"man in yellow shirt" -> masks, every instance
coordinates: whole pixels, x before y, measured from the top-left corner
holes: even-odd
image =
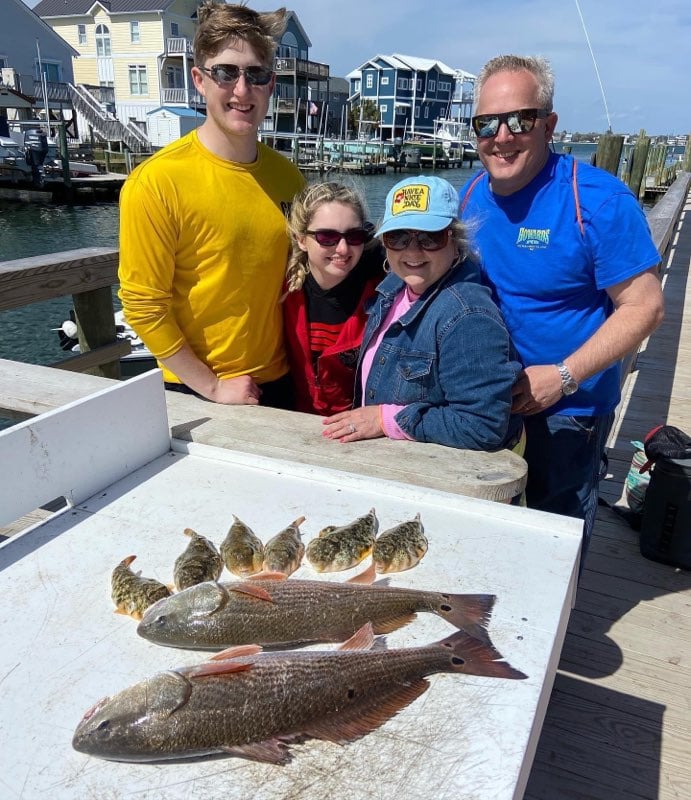
[[[158,360],[167,385],[225,404],[259,404],[290,408],[292,393],[283,343],[280,297],[289,248],[285,214],[295,193],[305,184],[295,165],[257,140],[257,131],[266,114],[275,83],[273,64],[276,41],[286,28],[286,9],[261,14],[244,6],[211,2],[199,7],[192,77],[207,106],[207,118],[199,128],[151,156],[130,175],[122,191],[120,214],[120,295],[127,320]]]

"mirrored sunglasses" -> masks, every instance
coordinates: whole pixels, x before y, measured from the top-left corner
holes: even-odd
[[[335,247],[340,243],[341,239],[345,239],[346,243],[351,246],[360,246],[365,244],[370,238],[369,232],[363,228],[353,228],[343,232],[332,229],[306,230],[306,234],[314,237],[318,244],[324,247]]]
[[[386,232],[382,236],[382,240],[385,248],[396,251],[400,251],[406,249],[411,243],[415,239],[419,247],[425,251],[434,251],[439,250],[445,247],[448,241],[450,228],[446,228],[440,231],[430,231],[396,230]]]
[[[505,113],[476,115],[472,119],[472,126],[478,138],[490,138],[497,135],[502,124],[505,123],[511,133],[519,135],[532,131],[538,118],[545,118],[551,113],[544,109],[532,108],[528,109],[521,109]]]
[[[232,64],[216,64],[209,68],[205,67],[199,67],[200,70],[208,74],[212,79],[220,84],[229,85],[234,83],[238,80],[241,73],[244,74],[246,81],[251,85],[267,85],[271,80],[273,73],[272,69],[262,66],[254,66],[242,67]]]

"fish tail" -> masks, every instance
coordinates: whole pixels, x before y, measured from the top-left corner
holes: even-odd
[[[441,647],[449,650],[449,672],[458,672],[471,675],[511,679],[524,679],[528,676],[511,666],[493,645],[483,642],[463,631],[459,631],[432,646]]]
[[[487,630],[493,607],[496,599],[496,595],[486,594],[447,594],[443,593],[437,596],[438,604],[433,610],[451,624],[483,642],[491,644]]]

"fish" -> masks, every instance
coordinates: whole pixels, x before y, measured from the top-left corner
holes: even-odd
[[[412,568],[420,561],[427,551],[428,547],[428,541],[424,534],[424,529],[419,512],[414,519],[399,524],[386,530],[375,540],[372,553],[372,557],[377,573],[399,572]]]
[[[157,644],[182,648],[218,650],[236,645],[294,646],[324,642],[343,642],[367,622],[371,622],[376,634],[389,633],[412,621],[418,612],[432,612],[479,639],[489,641],[487,628],[496,597],[490,594],[450,594],[445,592],[400,588],[371,583],[375,576],[374,566],[370,565],[366,571],[346,582],[339,582],[291,578],[279,573],[263,573],[243,581],[223,583],[206,581],[162,600],[147,610],[137,628],[138,635]]]
[[[176,560],[174,566],[174,584],[177,589],[181,590],[202,582],[210,580],[216,580],[220,577],[224,565],[221,556],[213,543],[190,528],[185,528],[184,533],[191,538],[189,544],[183,552]]]
[[[135,573],[130,566],[137,556],[131,555],[122,560],[118,566],[113,570],[111,580],[111,596],[116,608],[116,613],[132,616],[135,620],[141,620],[146,609],[158,600],[171,596],[171,591],[169,587],[152,578],[142,578],[139,573]]]
[[[352,522],[341,526],[329,526],[321,530],[318,536],[310,541],[306,549],[306,556],[313,568],[318,572],[332,572],[345,570],[354,567],[371,553],[378,528],[378,522],[374,507],[367,514],[358,518]]]
[[[305,547],[302,541],[299,526],[305,521],[305,517],[301,516],[267,542],[264,547],[263,570],[267,572],[278,572],[290,575],[299,568],[305,552]]]
[[[390,649],[375,648],[372,627],[368,623],[338,649],[268,653],[255,646],[233,648],[204,663],[159,673],[98,702],[83,717],[73,734],[72,747],[79,752],[108,760],[131,762],[156,762],[224,753],[271,764],[286,764],[293,758],[289,743],[312,738],[345,745],[377,729],[429,689],[428,676],[439,672],[518,680],[528,677],[508,663],[494,647],[459,631],[440,641],[424,646]]]
[[[233,515],[234,521],[220,547],[220,552],[225,565],[230,572],[240,577],[246,577],[262,571],[263,557],[263,543],[246,524]]]

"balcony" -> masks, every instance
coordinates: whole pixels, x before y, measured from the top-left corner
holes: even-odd
[[[67,83],[51,82],[47,82],[47,101],[62,102],[70,104],[71,102],[68,85]],[[42,82],[38,80],[33,80],[33,86],[29,93],[35,100],[40,100],[45,103],[43,87]]]
[[[278,75],[293,75],[301,77],[305,77],[310,80],[328,80],[329,76],[329,66],[321,63],[301,59],[280,57],[275,59],[274,64],[274,69]]]
[[[175,55],[186,55],[192,57],[193,53],[192,41],[184,37],[168,37],[166,40],[166,56]]]
[[[179,88],[161,88],[161,105],[178,105],[188,107],[195,107],[193,106],[205,107],[205,100],[200,94],[195,91],[186,91],[184,87]]]

